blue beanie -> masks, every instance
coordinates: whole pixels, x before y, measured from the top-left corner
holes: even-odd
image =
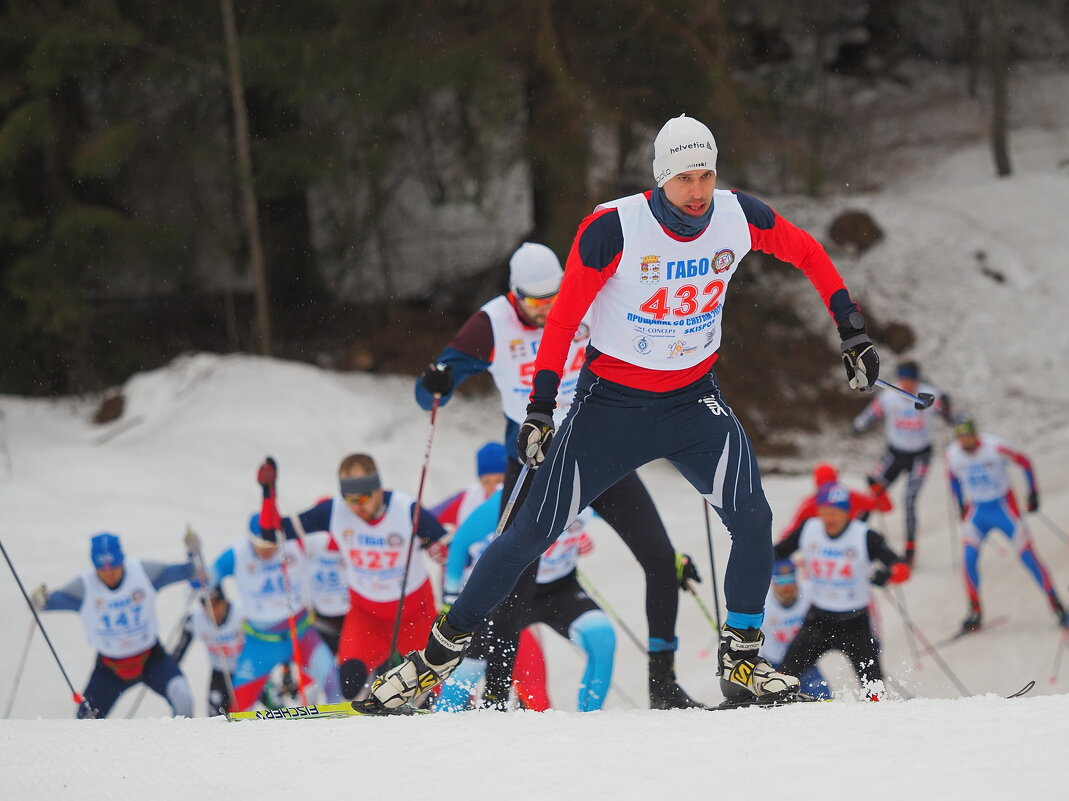
[[[506,469],[507,459],[505,447],[499,442],[487,442],[478,450],[476,455],[477,475],[481,477],[486,474],[499,473],[504,473]]]
[[[780,559],[774,563],[772,571],[772,583],[777,585],[794,584],[797,580],[795,563],[790,559]]]
[[[907,361],[899,364],[897,368],[896,374],[898,378],[903,378],[916,380],[919,379],[919,367],[917,363],[912,361]]]
[[[90,554],[93,565],[98,569],[107,569],[121,566],[125,560],[118,535],[106,532],[102,532],[92,536]]]
[[[829,482],[821,487],[817,494],[816,503],[817,507],[826,506],[831,506],[850,512],[850,490],[841,484]]]

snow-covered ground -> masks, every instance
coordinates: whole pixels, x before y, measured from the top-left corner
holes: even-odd
[[[997,534],[982,556],[986,615],[1010,622],[939,650],[970,698],[928,657],[915,658],[898,611],[879,595],[885,667],[910,702],[854,703],[844,660],[833,654],[821,663],[846,702],[719,714],[645,711],[645,661],[624,635],[619,637],[614,688],[604,712],[587,716],[572,712],[580,659],[572,647],[547,633],[551,696],[559,712],[438,716],[417,719],[230,724],[217,720],[170,721],[163,701],[150,693],[127,721],[137,693],[130,692],[105,722],[74,722],[68,693],[41,636],[35,633],[10,720],[0,721],[3,798],[224,798],[238,793],[270,800],[344,792],[372,798],[446,793],[478,798],[586,797],[615,799],[752,793],[840,799],[966,798],[1063,797],[1069,770],[1057,755],[1069,735],[1069,665],[1051,682],[1060,636],[1042,596]],[[254,469],[267,454],[279,461],[282,512],[300,511],[332,489],[338,460],[353,450],[375,455],[386,485],[415,493],[429,421],[411,400],[411,378],[332,374],[307,365],[249,357],[197,355],[128,381],[125,417],[104,427],[92,426],[90,401],[0,398],[0,536],[27,586],[60,585],[88,566],[88,536],[101,529],[118,532],[129,555],[179,561],[186,523],[201,533],[209,557],[244,535],[245,521],[259,503]],[[1060,217],[1069,206],[1068,152],[1055,131],[1017,134],[1017,175],[994,180],[984,147],[969,148],[887,193],[811,206],[770,202],[815,230],[839,207],[870,208],[888,239],[861,258],[839,260],[850,285],[882,319],[903,319],[921,335],[916,352],[931,376],[978,416],[981,427],[1007,435],[1035,457],[1046,520],[1069,530],[1069,482],[1064,455],[1069,438],[1069,332],[1055,322],[1069,303]],[[919,629],[935,643],[955,632],[965,611],[955,528],[938,464],[922,496],[918,566],[902,597]],[[468,483],[476,447],[503,431],[495,401],[456,399],[440,415],[425,497],[432,504]],[[705,528],[700,500],[670,467],[656,462],[641,471],[677,545],[705,566],[704,598],[711,600]],[[642,573],[609,529],[595,520],[596,551],[581,567],[619,615],[643,636]],[[694,603],[682,598],[678,668],[682,684],[699,699],[720,700],[708,651],[715,635]],[[31,620],[13,580],[0,577],[0,702],[6,707]],[[848,438],[848,420],[836,420],[807,443],[808,462],[835,460],[856,487],[880,446],[878,435],[860,442]],[[53,612],[44,622],[77,688],[82,689],[93,660],[76,615]],[[1063,595],[1069,578],[1069,548],[1041,518],[1032,517],[1033,536]],[[779,522],[812,487],[807,474],[766,476],[766,489]],[[164,590],[159,605],[165,641],[189,600],[184,587]],[[208,664],[197,645],[184,662],[202,713]],[[903,533],[898,511],[875,523],[899,549]],[[714,544],[721,577],[730,541],[714,515]],[[1006,279],[999,284],[979,272],[977,249]],[[1001,700],[1031,678],[1038,684],[1025,700]]]

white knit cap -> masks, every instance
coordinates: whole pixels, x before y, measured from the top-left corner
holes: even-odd
[[[685,114],[669,120],[662,128],[654,141],[653,172],[659,188],[671,178],[681,173],[692,170],[710,170],[716,172],[717,147],[713,135],[707,126],[693,118],[689,118]]]
[[[510,277],[509,284],[510,290],[526,297],[537,298],[550,297],[559,291],[563,273],[559,260],[550,248],[541,244],[525,242],[515,252],[510,259]]]

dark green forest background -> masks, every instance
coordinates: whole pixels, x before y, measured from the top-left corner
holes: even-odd
[[[594,202],[649,187],[650,137],[667,117],[686,111],[711,125],[737,187],[820,196],[857,161],[839,148],[852,127],[850,91],[903,85],[903,64],[953,71],[962,95],[991,96],[990,60],[1063,59],[1069,4],[1063,0],[844,1],[572,2],[549,0],[354,1],[182,0],[165,4],[120,0],[9,0],[0,12],[0,393],[51,394],[98,391],[189,350],[266,352],[346,368],[415,371],[471,311],[504,285],[504,265],[511,250],[524,239],[546,242],[564,256],[577,224]],[[495,255],[471,262],[435,251],[413,266],[429,278],[416,289],[393,269],[385,247],[398,234],[415,241],[438,210],[459,204],[511,223]],[[223,16],[232,1],[247,138],[237,121]],[[770,326],[794,329],[790,308],[765,308],[760,322],[738,321],[758,344]],[[504,181],[531,209],[529,220],[512,219],[493,184]],[[375,288],[362,294],[346,276],[358,275],[380,248]],[[260,299],[268,330],[258,324],[254,252],[262,246],[264,273]],[[244,139],[251,149],[251,184],[243,180],[239,153]],[[261,243],[253,243],[245,197],[253,197]],[[793,358],[780,341],[775,359]]]

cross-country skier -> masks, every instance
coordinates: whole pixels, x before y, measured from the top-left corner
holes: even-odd
[[[329,532],[312,532],[303,537],[310,562],[311,601],[315,616],[314,626],[333,654],[338,654],[342,625],[350,607],[350,600],[344,554],[335,547],[331,547],[331,537]],[[329,499],[319,499],[317,504]]]
[[[1033,512],[1039,509],[1038,489],[1032,463],[1023,453],[1013,448],[996,435],[986,433],[981,437],[973,420],[963,415],[954,428],[956,440],[949,445],[946,454],[951,490],[958,503],[961,517],[964,552],[964,580],[971,610],[963,623],[962,633],[969,633],[982,628],[982,617],[979,590],[979,551],[982,543],[993,529],[1000,529],[1016,548],[1020,559],[1044,593],[1061,626],[1069,626],[1069,615],[1057,595],[1047,569],[1036,553],[1013,491],[1008,468],[1012,462],[1024,471],[1028,487],[1027,510]]]
[[[313,625],[314,614],[310,609],[309,559],[300,541],[284,540],[280,546],[275,530],[262,521],[262,513],[253,515],[249,521],[249,535],[221,553],[211,567],[211,588],[217,588],[225,578],[232,577],[236,585],[238,601],[246,616],[244,627],[245,640],[233,674],[235,712],[247,709],[255,703],[276,666],[298,661],[307,677],[316,682],[328,702],[340,701],[339,683],[333,655]],[[297,653],[294,648],[294,629],[296,633]]]
[[[180,641],[173,654],[176,661],[181,662],[191,643],[195,640],[202,642],[206,648],[211,668],[208,693],[208,715],[213,716],[226,714],[230,706],[230,685],[236,669],[238,657],[244,645],[244,617],[237,605],[228,600],[221,588],[216,588],[209,593],[203,603],[198,603],[186,620]]]
[[[790,559],[781,559],[773,564],[772,581],[765,603],[765,614],[762,629],[765,639],[760,654],[774,666],[782,665],[788,648],[800,629],[811,605],[806,590],[799,585],[795,565]],[[799,675],[802,691],[814,697],[827,698],[832,694],[818,667],[814,664]]]
[[[934,419],[938,414],[949,425],[953,420],[949,397],[929,384],[921,381],[919,368],[916,362],[906,361],[898,365],[896,374],[902,389],[916,396],[919,392],[932,394],[935,398],[934,404],[920,411],[913,401],[896,392],[888,390],[877,394],[852,422],[854,432],[859,434],[867,430],[879,419],[883,418],[888,447],[875,471],[869,478],[870,487],[874,494],[886,492],[899,475],[907,475],[903,506],[906,532],[905,559],[912,566],[915,557],[918,526],[916,506],[917,498],[927,474],[931,458],[935,436]]]
[[[579,711],[601,710],[610,685],[614,658],[615,636],[610,619],[589,596],[578,582],[576,568],[585,529],[593,515],[592,510],[585,508],[539,559],[536,592],[520,621],[524,627],[536,623],[545,623],[557,633],[573,642],[586,653],[587,662],[580,683],[577,705]],[[501,498],[499,490],[472,513],[456,532],[450,550],[443,590],[444,603],[449,604],[455,599],[475,563],[489,544],[498,523]],[[436,708],[452,711],[467,709],[468,699],[484,672],[487,656],[487,641],[477,634],[465,662],[443,686]],[[509,699],[505,697],[485,699],[489,705],[503,707]]]
[[[808,519],[817,515],[816,497],[820,487],[829,482],[838,482],[838,472],[832,464],[822,463],[815,466],[813,473],[815,492],[803,500],[796,509],[788,525],[781,530],[780,540]],[[891,510],[892,504],[886,492],[881,491],[865,494],[850,489],[851,516],[865,521],[873,511],[886,512]]]
[[[504,482],[508,456],[504,445],[498,442],[487,442],[476,451],[476,479],[469,486],[432,508],[432,512],[437,520],[449,531],[455,531],[466,519],[469,515],[500,488]]]
[[[498,442],[487,442],[476,451],[476,480],[466,488],[430,510],[449,534],[428,548],[428,554],[442,565],[443,582],[453,534],[469,515],[500,488],[504,480],[508,457],[505,446]],[[516,652],[512,684],[523,708],[538,711],[547,711],[550,707],[546,679],[545,659],[538,634],[532,626],[521,630]],[[480,670],[480,677],[485,673],[485,663]]]
[[[424,409],[432,408],[434,394],[441,395],[441,404],[447,403],[455,387],[477,373],[489,371],[499,391],[506,423],[505,439],[510,457],[505,475],[503,498],[509,498],[522,466],[516,451],[517,436],[523,422],[547,319],[559,293],[563,273],[556,255],[545,245],[524,242],[510,258],[509,292],[487,302],[464,324],[415,386],[416,399]],[[648,632],[650,707],[660,709],[698,706],[676,683],[674,657],[678,644],[675,630],[679,586],[676,579],[675,550],[647,490],[635,471],[624,471],[589,503],[606,523],[616,531],[645,571]],[[512,676],[512,664],[520,629],[519,620],[531,603],[536,583],[533,567],[520,576],[513,594],[492,613],[485,633],[495,641],[487,676],[487,694],[506,697]],[[581,312],[566,340],[558,333],[560,362],[556,409],[551,401],[544,402],[556,426],[562,423],[568,411],[589,345],[589,327]]]
[[[431,512],[447,531],[447,536],[432,544],[427,550],[429,556],[444,567],[448,556],[448,549],[453,533],[469,515],[501,486],[504,480],[507,462],[507,453],[504,445],[498,442],[487,442],[476,451],[476,479],[464,489],[431,508]]]
[[[571,248],[561,292],[549,315],[533,367],[532,391],[517,445],[526,466],[536,468],[528,496],[511,525],[487,548],[451,611],[436,622],[427,646],[375,682],[371,693],[385,708],[394,708],[446,677],[460,663],[473,631],[580,510],[641,465],[659,458],[667,458],[719,514],[734,540],[725,579],[727,613],[718,654],[721,690],[733,702],[767,701],[796,693],[799,679],[774,669],[759,654],[764,603],[772,568],[771,515],[750,441],[723,396],[712,369],[721,337],[726,290],[744,255],[753,248],[798,265],[818,291],[838,326],[847,378],[852,388],[868,390],[878,376],[879,362],[859,310],[820,244],[751,196],[716,188],[716,147],[710,130],[696,120],[683,116],[668,121],[655,138],[653,170],[658,186],[654,190],[600,205],[581,225]],[[557,433],[553,413],[572,344],[587,312],[592,320],[589,349],[566,420]]]
[[[801,555],[811,606],[800,629],[783,656],[781,670],[793,675],[801,675],[829,650],[840,650],[850,662],[863,689],[872,697],[882,692],[883,672],[869,608],[871,601],[870,583],[874,561],[880,562],[888,572],[886,580],[892,583],[904,583],[910,576],[910,566],[889,548],[881,534],[869,528],[864,522],[850,519],[850,490],[837,482],[822,485],[817,497],[818,517],[807,520],[774,547],[776,559],[786,559],[798,550]]]
[[[119,537],[112,533],[102,532],[91,536],[90,556],[93,568],[50,594],[42,587],[34,597],[35,605],[46,611],[66,610],[78,612],[90,645],[97,650],[95,665],[84,694],[87,704],[79,704],[78,718],[88,717],[90,707],[97,717],[106,717],[122,693],[139,683],[143,683],[166,700],[175,716],[192,717],[193,705],[190,687],[176,660],[164,650],[158,639],[157,592],[167,585],[194,580],[194,568],[191,562],[168,564],[128,557],[124,554]]]
[[[298,537],[297,523],[303,531],[328,531],[331,535],[330,549],[343,553],[350,606],[343,623],[337,656],[344,697],[352,699],[361,691],[370,673],[390,657],[399,606],[402,612],[395,647],[404,651],[424,641],[437,612],[426,564],[419,550],[443,538],[446,532],[430,512],[421,508],[415,533],[417,542],[412,543],[416,500],[403,492],[384,489],[374,459],[366,454],[351,454],[343,459],[338,469],[339,493],[292,518],[282,518],[281,523],[288,538]]]

